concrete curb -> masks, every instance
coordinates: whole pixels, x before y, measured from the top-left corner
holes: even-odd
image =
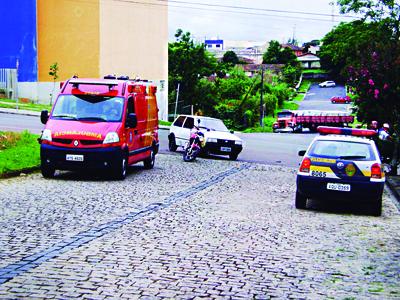
[[[386,184],[392,192],[393,194],[396,198],[399,203],[400,203],[400,177],[399,180],[397,180],[392,177],[387,177],[386,180]]]

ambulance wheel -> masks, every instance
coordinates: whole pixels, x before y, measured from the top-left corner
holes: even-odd
[[[377,201],[373,203],[371,210],[372,215],[375,216],[381,216],[382,212],[382,198],[380,197]]]
[[[233,161],[237,160],[238,156],[238,153],[232,153],[229,155],[229,159]]]
[[[114,178],[118,180],[124,180],[126,177],[128,165],[128,160],[126,155],[123,155],[117,166],[115,167],[114,172]]]
[[[41,172],[43,177],[46,178],[53,178],[55,174],[55,169],[49,166],[42,165],[41,168]]]
[[[170,134],[168,138],[169,140],[169,151],[174,152],[177,150],[177,146],[176,144],[175,137],[172,133],[171,136]]]
[[[305,209],[306,207],[307,202],[307,198],[303,195],[297,191],[296,192],[295,203],[295,207],[298,209]]]
[[[154,167],[155,161],[155,152],[153,148],[150,151],[150,156],[146,159],[143,161],[144,165],[144,168],[147,169],[152,169]]]

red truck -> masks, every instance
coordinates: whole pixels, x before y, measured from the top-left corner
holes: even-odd
[[[277,114],[277,121],[273,125],[273,131],[276,132],[283,129],[291,128],[295,132],[301,132],[305,128],[309,128],[310,131],[316,132],[318,126],[327,126],[346,127],[350,124],[354,122],[354,117],[345,112],[339,111],[329,111],[307,110],[298,110],[296,111],[282,111]]]

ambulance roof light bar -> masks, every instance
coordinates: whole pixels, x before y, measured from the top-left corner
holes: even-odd
[[[371,137],[376,136],[377,132],[373,130],[363,129],[343,128],[339,127],[319,126],[316,130],[322,135],[334,134],[337,135],[345,135],[363,137]]]
[[[78,88],[80,84],[89,85],[103,85],[107,86],[111,89],[113,86],[117,86],[118,85],[118,81],[116,80],[85,80],[73,78],[71,79],[70,79],[68,83],[72,84],[74,88]]]

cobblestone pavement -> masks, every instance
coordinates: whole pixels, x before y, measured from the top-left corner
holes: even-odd
[[[310,210],[295,210],[293,203],[295,188],[295,170],[291,168],[234,162],[200,159],[194,163],[183,163],[179,156],[158,155],[155,169],[149,171],[135,166],[125,181],[111,181],[64,172],[54,180],[45,180],[38,174],[0,181],[0,298],[119,299],[189,298],[266,299],[276,297],[282,299],[400,299],[400,215],[388,194],[384,195],[383,217],[370,217],[355,207],[338,209],[312,202]]]

